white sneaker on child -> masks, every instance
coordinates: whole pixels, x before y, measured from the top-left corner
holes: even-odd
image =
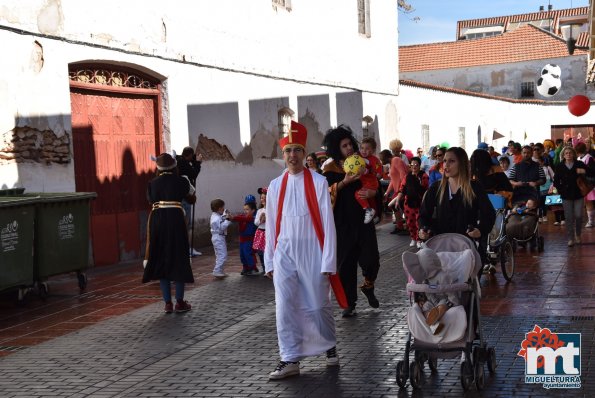
[[[416,246],[416,242],[415,240],[411,240],[410,245],[408,246],[412,247]]]
[[[565,225],[565,220],[562,220],[560,223],[560,225]]]
[[[365,211],[364,223],[366,224],[370,223],[373,219],[376,213],[374,209],[372,208],[366,208]]]
[[[593,228],[594,224],[590,221],[588,221],[585,226],[585,228]]]
[[[228,276],[229,275],[223,272],[213,272],[213,276],[216,278],[220,279],[224,278]]]

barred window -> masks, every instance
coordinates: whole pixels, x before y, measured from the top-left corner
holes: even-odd
[[[422,142],[422,146],[424,150],[425,151],[429,150],[430,142],[430,126],[426,124],[422,124],[421,127]]]
[[[371,37],[370,18],[370,0],[357,0],[358,12],[358,32],[363,35],[367,37]]]
[[[277,10],[278,8],[282,8],[288,11],[291,11],[291,0],[272,0],[272,4],[274,9]]]
[[[522,82],[521,85],[521,98],[532,98],[536,95],[534,95],[535,87],[535,82],[531,81],[527,82]]]

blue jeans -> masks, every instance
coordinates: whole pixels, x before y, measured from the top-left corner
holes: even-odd
[[[171,281],[164,279],[160,279],[160,286],[162,293],[163,298],[166,303],[171,302]],[[175,296],[177,301],[182,301],[184,297],[184,282],[175,282]]]

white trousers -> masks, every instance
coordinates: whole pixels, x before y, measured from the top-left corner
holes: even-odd
[[[226,236],[217,234],[212,236],[211,240],[213,245],[216,258],[215,265],[214,270],[213,268],[213,273],[224,273],[224,264],[227,259],[227,255]]]

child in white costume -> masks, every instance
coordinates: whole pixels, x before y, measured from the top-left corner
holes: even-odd
[[[219,279],[229,276],[224,271],[223,267],[227,257],[227,252],[226,239],[227,229],[230,224],[225,208],[225,204],[223,200],[219,199],[216,199],[211,202],[211,209],[213,212],[210,219],[210,229],[212,236],[211,240],[214,248],[216,259],[215,266],[213,272],[213,276]]]

